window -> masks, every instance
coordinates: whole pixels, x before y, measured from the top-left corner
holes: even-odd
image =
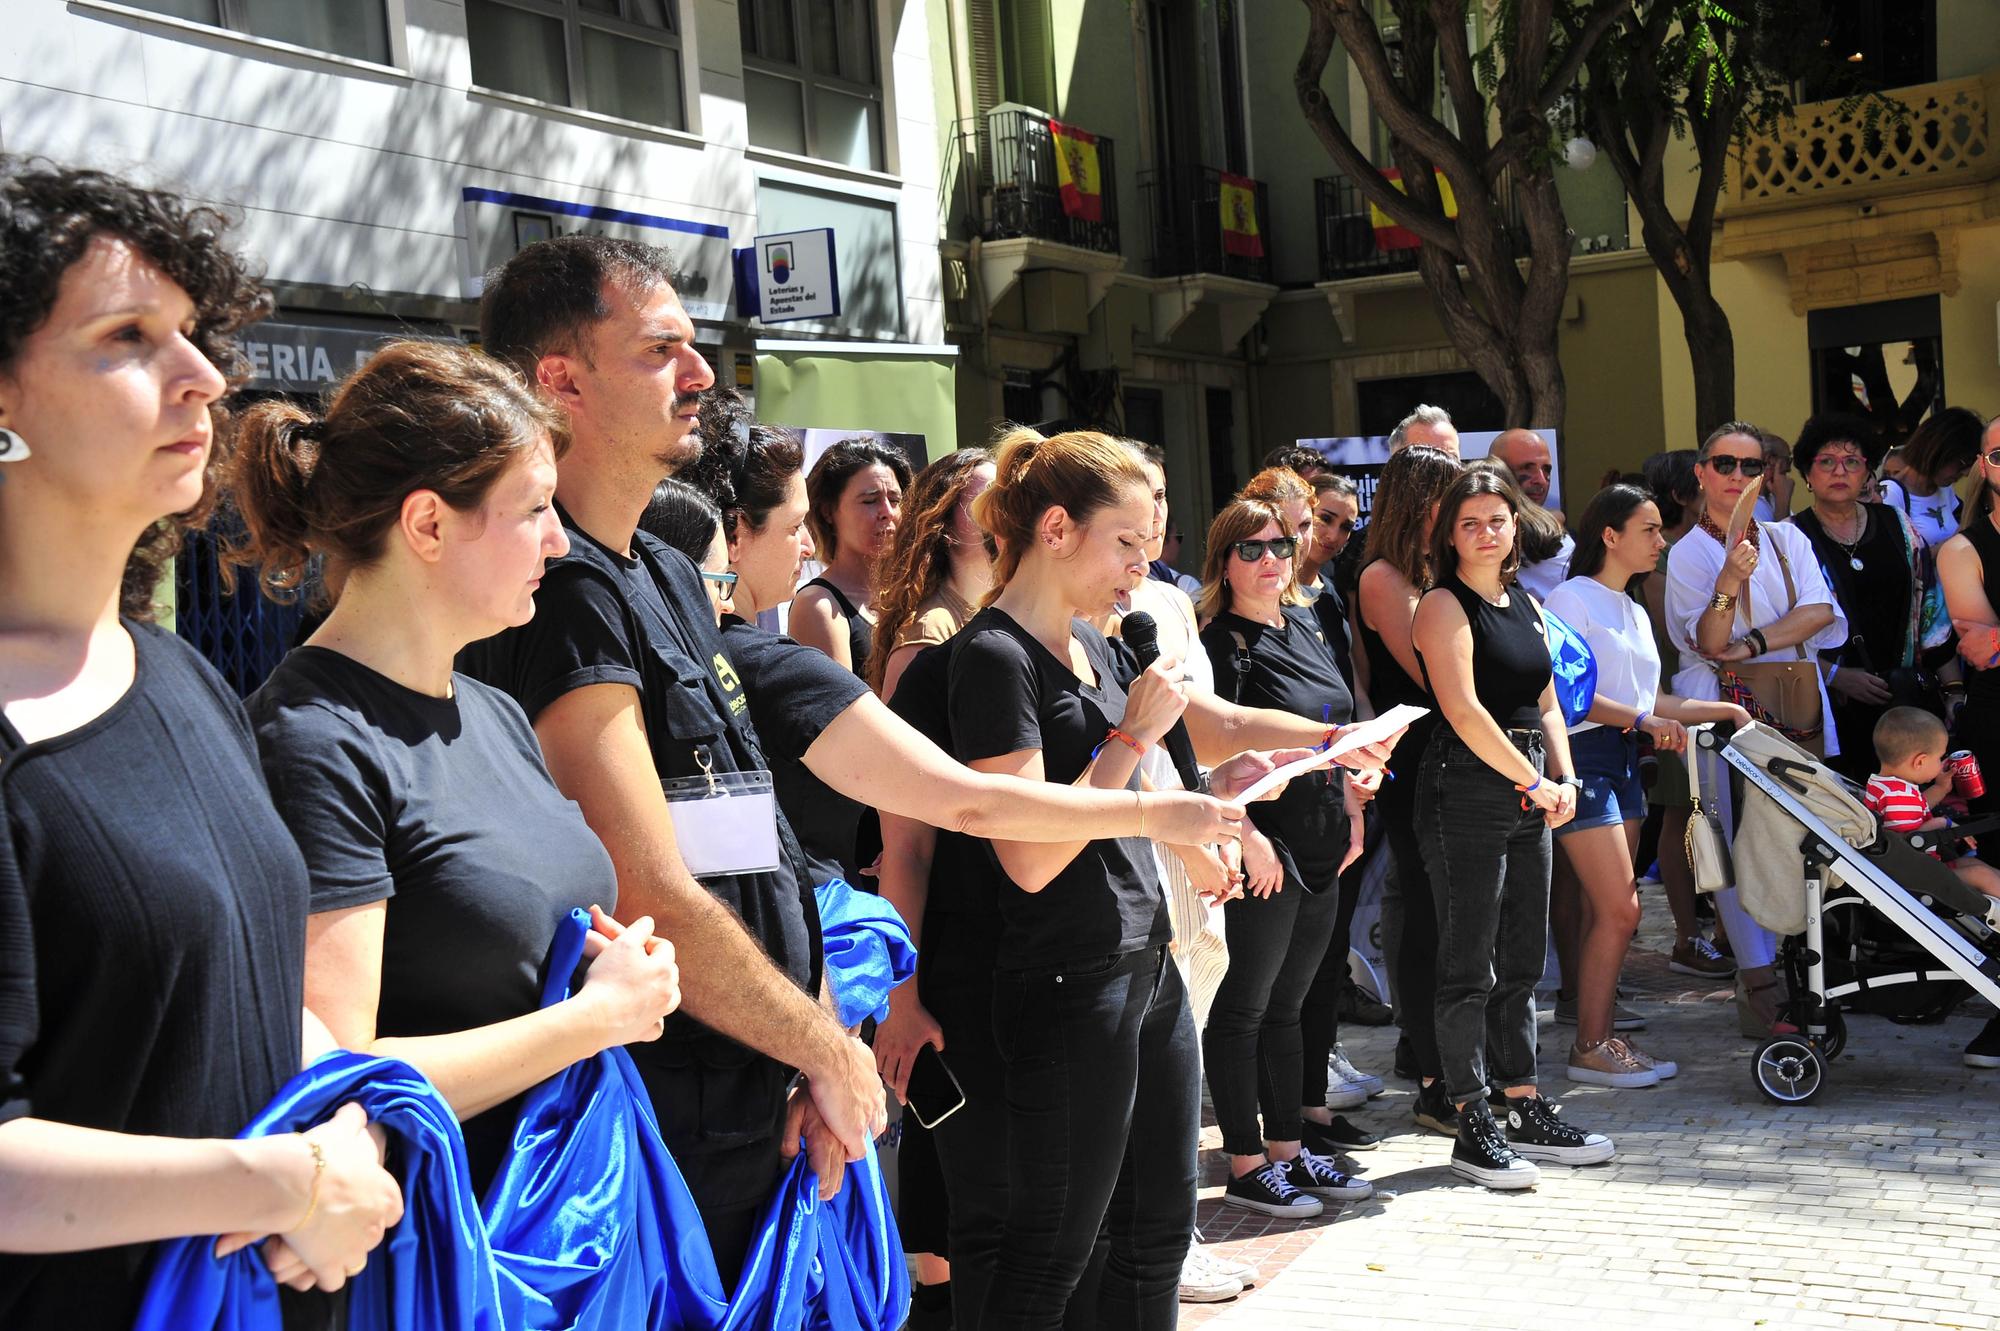
[[[393,60],[386,8],[382,0],[123,0],[137,8],[172,17],[356,59],[389,65]]]
[[[749,134],[752,144],[867,169],[882,169],[882,91],[876,52],[873,0],[739,0]]]
[[[482,87],[670,129],[686,128],[680,43],[675,0],[467,0],[466,11],[473,78]]]

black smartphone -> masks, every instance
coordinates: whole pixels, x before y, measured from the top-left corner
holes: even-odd
[[[963,1107],[966,1099],[957,1078],[936,1048],[927,1043],[920,1047],[912,1062],[906,1090],[906,1108],[925,1129],[933,1129]]]

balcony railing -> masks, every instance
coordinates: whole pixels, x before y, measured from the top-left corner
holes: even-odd
[[[1140,173],[1140,194],[1153,226],[1153,275],[1180,276],[1200,273],[1224,275],[1262,283],[1271,282],[1271,215],[1268,186],[1263,181],[1248,181],[1254,202],[1254,218],[1233,220],[1230,228],[1224,228],[1224,173],[1210,166]]]
[[[1325,281],[1416,270],[1419,249],[1414,245],[1394,243],[1406,237],[1379,232],[1367,201],[1353,181],[1342,175],[1317,178],[1314,183],[1320,278]]]
[[[1728,211],[1744,212],[1837,198],[1845,199],[1905,191],[1914,185],[1971,183],[2000,176],[2000,140],[1992,123],[1998,71],[1986,75],[1889,90],[1885,96],[1907,111],[1872,104],[1877,113],[1870,133],[1870,104],[1829,101],[1801,105],[1769,133],[1752,133],[1731,165],[1724,205]]]
[[[1094,135],[1100,193],[1095,202],[1096,219],[1073,215],[1063,201],[1057,162],[1058,143],[1046,118],[1028,110],[998,109],[985,120],[990,182],[983,234],[986,239],[1032,237],[1115,255],[1120,249],[1115,143],[1109,136]]]

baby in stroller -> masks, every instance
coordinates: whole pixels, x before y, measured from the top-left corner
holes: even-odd
[[[1935,811],[1953,793],[1954,775],[1944,767],[1949,734],[1940,718],[1916,707],[1900,706],[1888,709],[1874,727],[1873,740],[1881,770],[1867,782],[1863,803],[1880,818],[1883,830],[1905,836],[1915,832],[1950,828],[1951,820]],[[1989,898],[2000,899],[2000,871],[1969,854],[1953,860],[1950,866],[1962,880]],[[1941,858],[1936,850],[1931,851],[1932,858]]]

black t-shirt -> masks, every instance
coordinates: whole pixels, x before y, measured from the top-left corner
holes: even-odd
[[[128,692],[99,717],[64,735],[27,745],[0,719],[0,783],[15,874],[5,875],[0,917],[11,931],[24,922],[33,946],[0,951],[13,973],[0,974],[0,989],[16,995],[0,1025],[0,1120],[26,1116],[127,1133],[191,1138],[235,1136],[300,1067],[307,876],[298,848],[271,803],[242,708],[220,676],[185,643],[156,627],[127,622],[136,650],[136,678]],[[53,1255],[0,1254],[0,1327],[75,1329],[131,1325],[150,1245]]]
[[[815,886],[842,875],[851,885],[866,886],[856,859],[856,832],[866,807],[826,785],[802,762],[806,751],[833,720],[869,691],[864,682],[824,653],[730,615],[723,619],[722,638],[749,700],[750,716],[771,763],[776,798],[811,865]]]
[[[538,1008],[550,944],[568,912],[595,904],[614,911],[618,886],[612,861],[574,803],[561,795],[547,773],[537,741],[517,703],[496,689],[460,675],[448,700],[416,692],[337,652],[307,646],[290,653],[247,703],[274,800],[306,857],[314,914],[387,901],[376,1030],[380,1037],[414,1037],[463,1031],[522,1016]],[[475,1190],[482,1193],[506,1153],[520,1104],[517,1097],[463,1124]]]
[[[1332,568],[1323,570],[1321,588],[1310,607],[1343,680],[1353,680],[1350,624],[1347,600],[1331,578]]]
[[[982,841],[942,829],[937,829],[923,927],[924,948],[935,948],[941,925],[956,939],[982,939],[989,957],[1002,925],[999,903],[1001,880]],[[956,639],[924,647],[908,663],[887,706],[903,720],[945,752],[954,754],[950,702],[951,664]]]
[[[1353,699],[1313,608],[1288,606],[1282,608],[1283,628],[1276,628],[1226,611],[1202,633],[1201,642],[1216,670],[1219,689],[1243,706],[1277,710],[1332,725],[1346,725],[1353,717]],[[1349,839],[1342,769],[1334,767],[1293,780],[1276,800],[1259,802],[1250,807],[1252,822],[1276,845],[1290,885],[1316,892],[1334,886]]]
[[[717,772],[769,770],[747,709],[741,678],[724,649],[711,602],[690,560],[644,532],[634,532],[631,558],[613,551],[585,532],[564,512],[571,552],[549,566],[536,597],[536,613],[529,623],[467,647],[459,658],[459,669],[512,695],[532,720],[557,697],[601,682],[627,685],[637,692],[655,768],[662,779],[700,776],[704,760]],[[767,1139],[782,1127],[783,1097],[793,1071],[708,1028],[683,1011],[669,1016],[662,1040],[629,1047],[655,1104],[665,1141],[676,1153],[714,1151]],[[777,818],[782,864],[770,873],[705,876],[703,886],[736,913],[778,967],[809,993],[818,993],[823,951],[809,865],[781,811]],[[690,1084],[696,1068],[702,1084]]]
[[[982,611],[956,636],[950,670],[949,705],[954,753],[965,763],[1031,749],[1041,752],[1046,781],[1071,785],[1089,765],[1092,753],[1124,716],[1127,684],[1139,673],[1128,651],[1079,620],[1071,627],[1097,682],[1088,684],[1003,611],[993,606]],[[999,892],[1003,931],[997,955],[1000,969],[1017,970],[1105,957],[1166,943],[1171,928],[1149,841],[1139,837],[1091,841],[1039,894],[1008,886]],[[997,873],[1006,878],[989,841],[985,846]],[[1139,789],[1136,770],[1127,788]]]

